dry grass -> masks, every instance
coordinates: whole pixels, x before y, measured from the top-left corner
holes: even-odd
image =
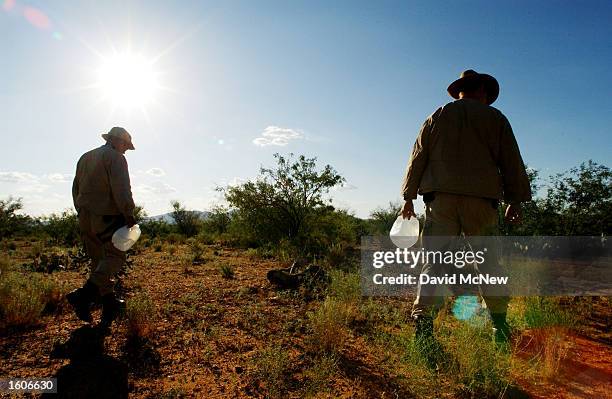
[[[58,285],[48,276],[43,276],[33,273],[28,274],[27,276],[17,271],[10,270],[10,263],[8,267],[6,265],[1,267],[7,270],[2,272],[0,279],[0,327],[6,328],[11,327],[26,327],[38,324],[44,311],[54,309],[58,305],[62,298],[62,291]]]
[[[127,301],[126,310],[126,321],[128,333],[128,336],[132,338],[145,338],[149,336],[153,330],[156,317],[156,311],[152,301],[145,293],[140,293]]]
[[[349,335],[349,331],[347,327],[350,321],[354,319],[357,310],[354,303],[350,302],[341,301],[331,297],[327,297],[321,305],[315,311],[308,313],[312,333],[310,338],[312,348],[315,352],[334,353],[339,352],[342,348]]]
[[[274,398],[283,398],[288,386],[288,375],[291,362],[286,349],[279,346],[270,346],[258,353],[253,359],[252,365],[254,369],[251,374],[253,378],[263,383],[267,394],[265,397]]]

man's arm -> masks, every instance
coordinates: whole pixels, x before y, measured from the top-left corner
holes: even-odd
[[[403,218],[408,218],[412,216],[416,217],[414,210],[412,201],[417,198],[418,190],[423,173],[427,165],[428,159],[428,145],[431,128],[433,124],[432,115],[423,124],[413,147],[411,157],[406,169],[406,173],[402,185],[402,195],[405,201],[402,211]]]
[[[79,161],[75,172],[75,176],[73,180],[72,188],[72,192],[73,204],[77,214],[79,213],[79,209],[77,204],[77,200],[79,193],[79,169],[80,159]]]
[[[130,180],[127,162],[124,156],[118,153],[111,160],[109,175],[112,195],[116,205],[128,222],[128,226],[133,225],[135,204],[132,196]]]
[[[509,121],[504,116],[504,124],[500,142],[500,147],[498,165],[503,180],[504,202],[511,204],[516,204],[531,200],[531,189],[530,184],[517,142],[514,135]]]

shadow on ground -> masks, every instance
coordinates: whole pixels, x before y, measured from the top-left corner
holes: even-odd
[[[72,332],[70,338],[64,343],[55,345],[50,356],[54,358],[70,359],[70,363],[64,366],[56,373],[58,393],[48,396],[54,398],[91,398],[95,399],[102,398],[128,398],[128,369],[126,364],[104,353],[104,331],[98,328],[89,326],[83,326]]]

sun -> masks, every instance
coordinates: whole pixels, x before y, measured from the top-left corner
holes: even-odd
[[[142,108],[154,101],[157,93],[159,89],[158,74],[155,70],[153,62],[138,54],[126,53],[117,53],[110,57],[104,59],[97,71],[97,76],[98,80],[96,85],[102,92],[103,99],[110,102],[114,107],[131,108]]]

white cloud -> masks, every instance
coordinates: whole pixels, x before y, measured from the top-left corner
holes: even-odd
[[[147,195],[163,195],[173,193],[178,191],[175,188],[166,183],[162,182],[154,182],[151,184],[141,184],[135,187],[134,191],[137,193]]]
[[[347,191],[354,190],[358,189],[358,187],[352,184],[348,183],[343,183],[343,184],[335,186],[331,188],[331,191]]]
[[[19,187],[16,191],[18,192],[25,193],[41,193],[47,190],[50,186],[45,184],[35,183],[31,184],[25,185]]]
[[[153,167],[146,171],[145,173],[155,177],[161,177],[166,175],[165,171],[163,169],[155,167]]]
[[[288,128],[284,128],[276,126],[267,126],[261,134],[261,137],[258,137],[253,140],[253,143],[258,146],[266,146],[271,145],[280,146],[284,146],[288,144],[290,140],[301,139],[304,137],[303,133],[293,129]]]
[[[73,176],[69,174],[53,173],[52,174],[48,174],[43,177],[45,177],[49,180],[54,183],[64,183],[71,182],[73,178]]]
[[[27,172],[21,172],[12,171],[8,172],[0,172],[0,182],[14,183],[33,182],[38,180],[37,176],[34,175]]]

